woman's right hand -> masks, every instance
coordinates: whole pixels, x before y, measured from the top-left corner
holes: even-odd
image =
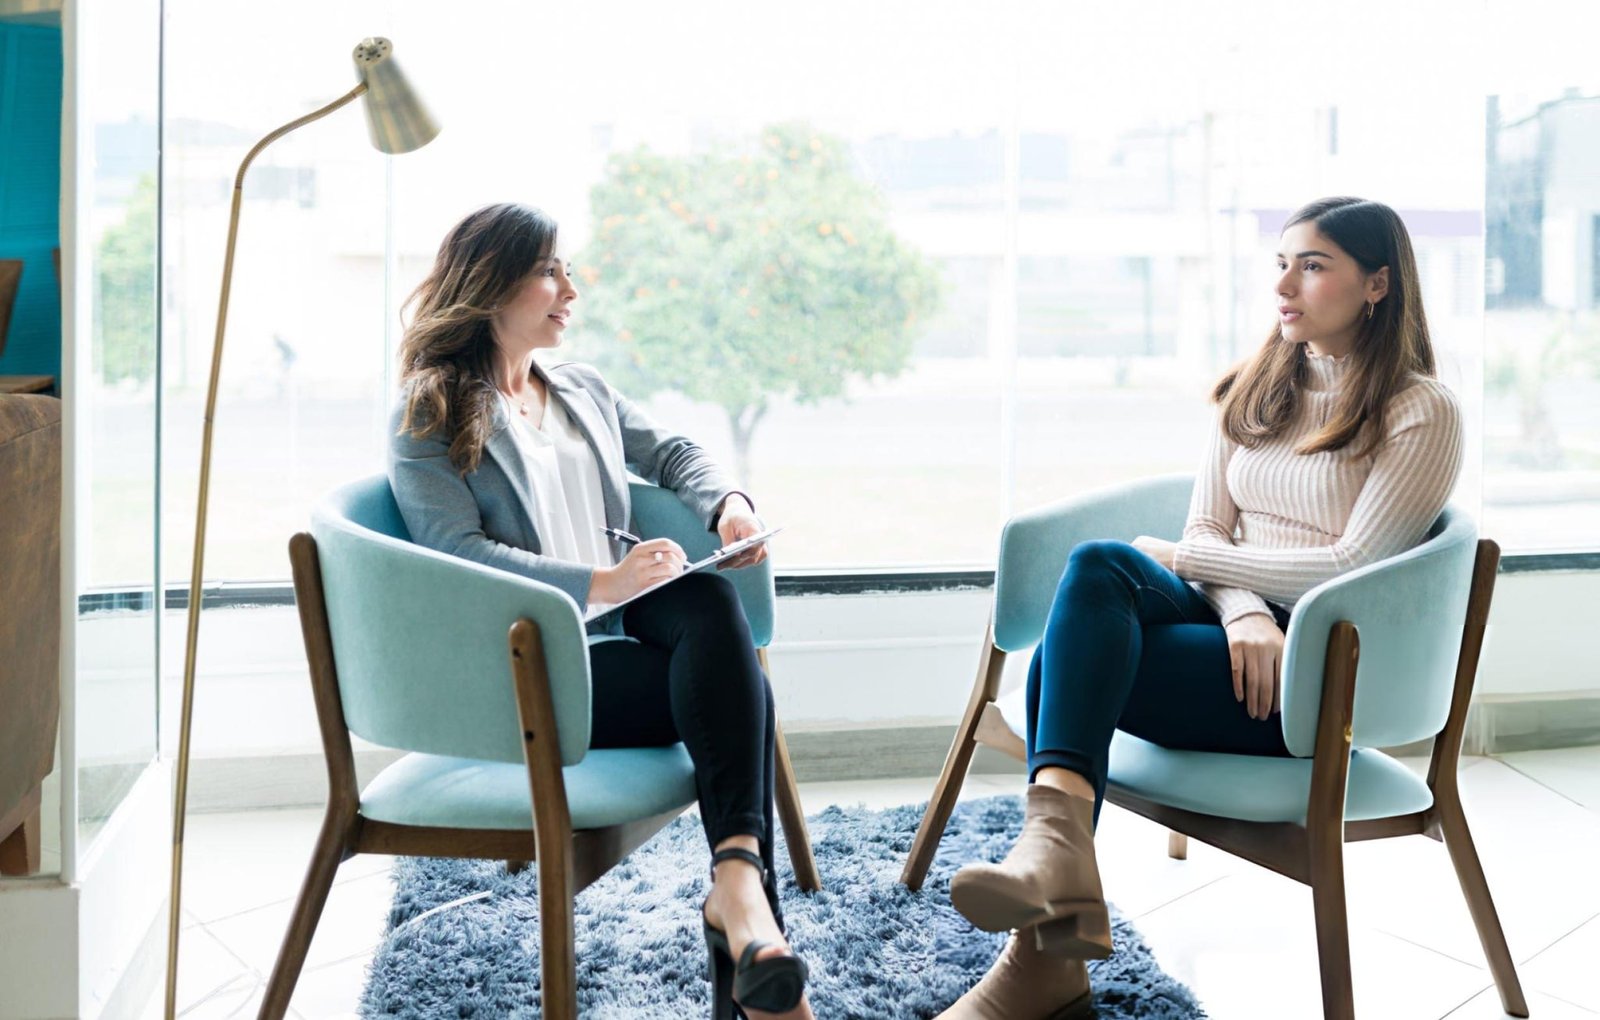
[[[1235,620],[1226,626],[1234,692],[1237,701],[1244,702],[1251,719],[1265,720],[1280,708],[1280,669],[1283,656],[1284,634],[1271,616],[1263,613],[1252,613]]]
[[[637,543],[615,567],[594,570],[588,599],[590,603],[613,604],[624,600],[652,585],[680,574],[687,561],[685,551],[675,542],[665,537]]]

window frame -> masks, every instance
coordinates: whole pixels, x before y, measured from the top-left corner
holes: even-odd
[[[840,571],[826,569],[779,571],[775,576],[778,597],[923,594],[927,593],[992,590],[995,572],[992,568],[957,569],[937,567],[924,569],[893,568]],[[227,582],[208,584],[202,594],[202,610],[280,607],[295,605],[292,581]],[[1600,550],[1504,554],[1499,565],[1499,574],[1554,572],[1600,572]],[[79,613],[131,610],[146,611],[149,607],[148,591],[107,590],[80,594],[78,602]],[[165,611],[186,611],[189,604],[188,585],[167,585],[162,605]]]

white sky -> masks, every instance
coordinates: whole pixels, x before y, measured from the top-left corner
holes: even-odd
[[[1322,7],[1251,0],[1209,4],[1156,0],[1122,6],[1046,0],[994,0],[981,6],[952,0],[811,0],[804,4],[751,4],[744,0],[543,4],[512,0],[460,0],[448,8],[419,0],[285,1],[268,5],[230,0],[167,0],[169,54],[178,60],[173,86],[205,80],[211,87],[183,97],[193,115],[228,120],[274,117],[287,105],[334,94],[352,80],[348,53],[357,40],[376,31],[392,35],[402,61],[440,93],[466,90],[495,105],[536,104],[561,97],[603,117],[648,117],[708,110],[737,121],[806,114],[861,132],[942,133],[954,124],[982,128],[1005,118],[1020,81],[1023,120],[1050,124],[1068,110],[1076,123],[1125,122],[1130,109],[1166,110],[1208,98],[1233,106],[1325,104],[1383,99],[1407,106],[1432,95],[1533,90],[1594,83],[1593,39],[1600,37],[1600,4],[1553,0],[1352,0]],[[96,17],[120,19],[144,5],[119,1],[94,6]]]
[[[395,164],[399,186],[456,196],[438,229],[475,202],[507,197],[538,201],[566,220],[584,211],[586,191],[606,153],[596,129],[607,131],[610,150],[646,143],[667,151],[686,147],[711,132],[739,138],[776,119],[801,118],[855,140],[886,133],[911,138],[1009,129],[1110,138],[1133,126],[1190,122],[1207,110],[1253,114],[1248,162],[1297,167],[1314,110],[1338,105],[1342,128],[1353,130],[1349,179],[1383,181],[1391,201],[1470,207],[1481,201],[1481,174],[1441,175],[1439,164],[1481,155],[1484,95],[1491,90],[1545,98],[1568,86],[1597,85],[1591,45],[1600,35],[1600,4],[1536,0],[1352,0],[1322,7],[1249,0],[1202,4],[1164,0],[1118,5],[1048,0],[811,0],[803,4],[752,4],[745,0],[544,4],[513,0],[463,0],[449,7],[417,0],[288,0],[270,5],[234,0],[167,0],[167,116],[219,121],[256,135],[339,94],[354,81],[349,51],[366,34],[389,34],[399,59],[446,127],[438,143]],[[317,159],[365,160],[358,126],[328,122],[306,129],[273,153],[293,162],[296,146],[314,147]],[[92,7],[129,39],[128,10],[150,4],[117,1]],[[136,47],[101,47],[105,60],[138,69]],[[1295,194],[1317,191],[1321,181],[1289,183]]]

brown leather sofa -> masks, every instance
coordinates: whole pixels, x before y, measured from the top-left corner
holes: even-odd
[[[23,875],[38,871],[40,858],[41,784],[52,768],[59,712],[61,441],[61,403],[50,396],[0,394],[0,874]]]

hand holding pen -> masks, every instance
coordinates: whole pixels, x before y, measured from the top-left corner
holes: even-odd
[[[686,553],[676,542],[666,538],[644,540],[623,530],[608,527],[603,530],[607,537],[630,546],[626,555],[614,567],[595,570],[590,592],[589,602],[619,602],[650,586],[682,573],[687,561]]]
[[[743,567],[758,563],[766,558],[766,543],[763,541],[716,565],[719,571]],[[601,529],[606,536],[615,541],[637,548],[644,540],[627,531],[607,526]],[[736,544],[746,536],[740,533],[758,534],[755,529],[740,527],[730,527],[729,531],[737,536],[715,551],[719,555],[727,548]]]

